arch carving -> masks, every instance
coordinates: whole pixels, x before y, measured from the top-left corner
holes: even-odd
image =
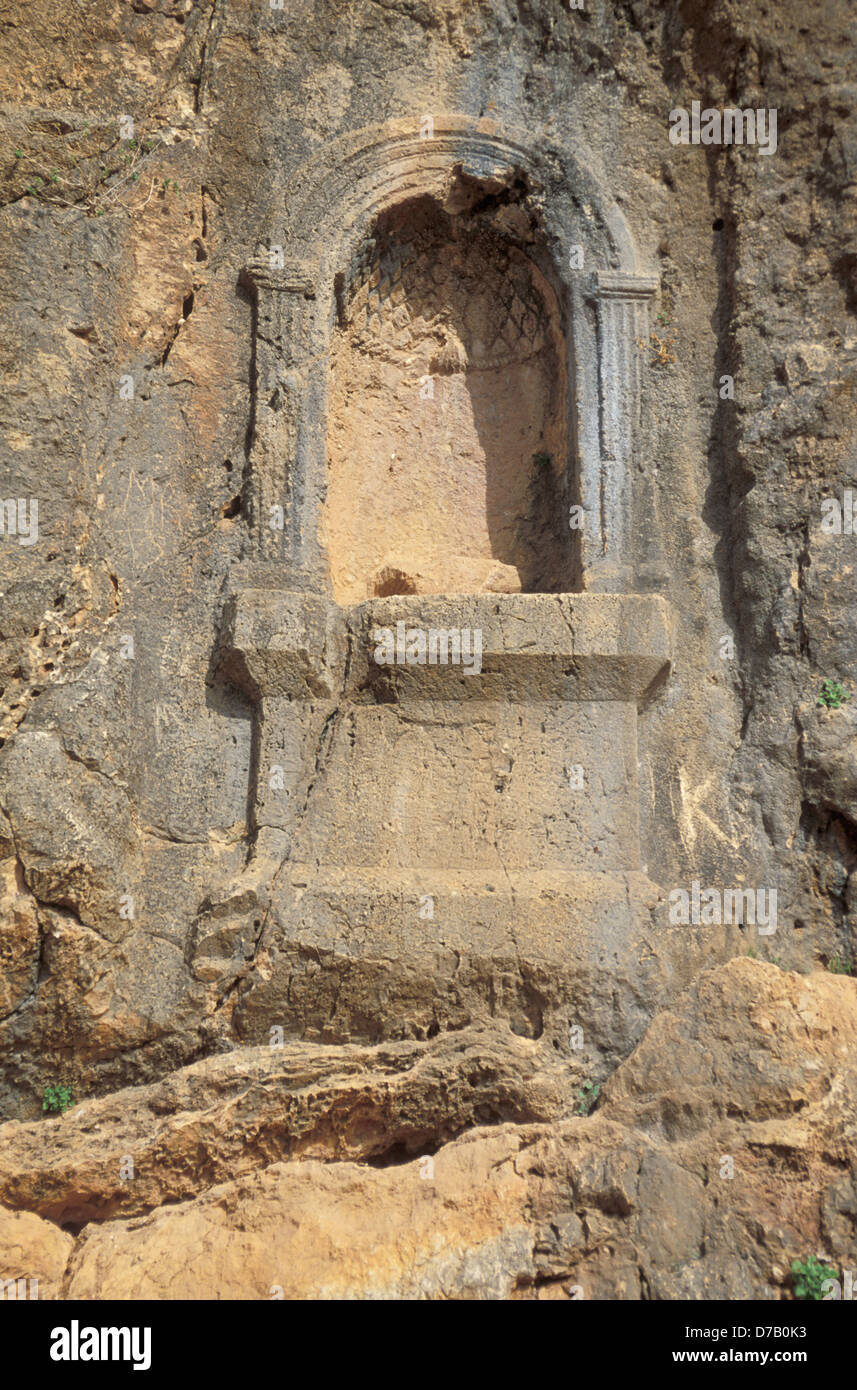
[[[462,116],[437,117],[427,132],[415,120],[359,130],[327,146],[295,174],[285,190],[283,219],[241,274],[255,297],[254,417],[246,496],[253,561],[274,566],[269,581],[282,588],[331,593],[329,567],[319,532],[327,484],[327,423],[331,346],[343,299],[359,281],[378,221],[398,206],[426,198],[453,212],[475,199],[493,200],[506,211],[510,239],[522,247],[556,297],[564,342],[567,454],[559,497],[583,508],[578,571],[567,587],[628,591],[635,439],[640,412],[641,375],[636,340],[648,334],[648,308],[658,281],[643,270],[625,217],[592,173],[576,157],[537,155],[523,136]]]

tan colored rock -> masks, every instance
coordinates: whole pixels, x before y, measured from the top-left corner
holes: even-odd
[[[0,1018],[5,1017],[34,991],[38,972],[39,944],[40,933],[35,901],[24,885],[20,864],[17,859],[8,859],[0,863]]]
[[[16,1280],[15,1297],[54,1299],[59,1297],[64,1274],[74,1243],[73,1237],[49,1222],[30,1212],[22,1211],[11,1211],[0,1208],[0,1279],[4,1284],[4,1298],[13,1297],[7,1281]],[[21,1279],[27,1281],[26,1290],[20,1284]]]
[[[87,1231],[75,1256],[69,1286],[70,1298],[338,1299],[505,1298],[522,1271],[532,1271],[531,1238],[527,1228],[527,1184],[514,1165],[522,1140],[509,1128],[498,1134],[463,1140],[430,1159],[378,1171],[348,1163],[332,1166],[313,1161],[273,1165],[263,1172],[211,1190],[193,1203],[166,1209],[140,1221],[107,1224]]]
[[[565,358],[555,293],[517,242],[507,239],[507,219],[469,221],[469,199],[447,198],[445,208],[429,198],[411,200],[377,220],[372,258],[351,286],[331,351],[332,375],[328,432],[329,480],[320,537],[329,558],[333,593],[339,602],[355,602],[370,594],[539,590],[554,586],[569,544],[559,499],[565,444]],[[485,581],[499,561],[505,576],[499,586]],[[395,570],[407,577],[407,587],[390,588]]]
[[[143,1213],[166,1202],[187,1201],[212,1184],[256,1171],[285,1158],[378,1161],[436,1146],[466,1128],[493,1119],[532,1121],[558,1114],[568,1107],[569,1067],[536,1043],[501,1029],[467,1029],[425,1043],[403,1042],[373,1048],[312,1046],[293,1042],[282,1048],[252,1047],[214,1056],[174,1073],[164,1081],[78,1104],[61,1118],[0,1126],[0,1203],[33,1209],[57,1222],[81,1222]]]
[[[811,44],[801,34],[805,4],[687,6],[686,93],[722,90],[724,53],[763,53],[767,104],[801,110],[802,138],[782,138],[775,160],[725,153],[669,147],[664,82],[676,44],[660,5],[530,7],[511,25],[507,5],[351,6],[345,39],[337,5],[87,3],[9,0],[0,37],[6,106],[1,137],[3,262],[4,499],[39,496],[42,539],[32,547],[0,543],[0,682],[3,783],[31,890],[58,910],[37,957],[30,910],[3,922],[0,1115],[32,1115],[46,1076],[69,1059],[94,1093],[155,1081],[224,1039],[261,1044],[269,1020],[308,1040],[369,1042],[459,1028],[499,1005],[515,1028],[551,1029],[562,1046],[574,1005],[605,1069],[627,1054],[658,1007],[673,1002],[701,962],[683,937],[628,929],[640,952],[615,955],[626,882],[558,902],[549,964],[517,948],[541,921],[514,879],[515,912],[472,896],[450,924],[457,939],[403,959],[404,916],[418,945],[429,939],[399,880],[363,931],[352,910],[376,907],[378,879],[347,896],[330,883],[307,929],[253,904],[241,921],[217,923],[194,961],[196,923],[271,825],[281,838],[270,884],[288,855],[284,808],[312,803],[354,725],[314,706],[299,734],[276,728],[270,762],[298,756],[306,774],[294,797],[254,797],[260,736],[271,730],[214,672],[212,653],[237,560],[268,535],[273,587],[297,571],[311,591],[354,563],[355,599],[388,553],[424,586],[481,591],[481,577],[452,565],[512,560],[526,590],[541,579],[663,595],[678,612],[678,683],[639,723],[640,778],[626,802],[641,819],[639,864],[666,890],[704,868],[713,883],[756,872],[806,930],[782,932],[772,950],[791,967],[857,952],[853,724],[842,716],[799,743],[792,712],[820,678],[857,671],[854,538],[821,533],[818,504],[849,486],[855,424],[854,88],[844,0],[815,8]],[[533,845],[575,862],[568,831],[582,811],[562,763],[602,765],[601,742],[533,728],[557,774],[550,805],[508,735],[454,741],[451,709],[405,710],[416,758],[396,788],[382,847],[433,844],[422,769],[483,770],[484,790],[459,799],[499,862],[530,807],[539,815]],[[309,280],[249,303],[238,277],[251,256],[277,261]],[[616,800],[614,781],[579,834],[585,854],[602,853]],[[366,759],[354,758],[371,811],[388,804],[390,763],[368,787]],[[332,477],[334,558],[316,543],[329,469]],[[495,52],[515,75],[479,104]],[[638,413],[616,411],[615,388],[638,380]],[[754,106],[755,61],[746,62],[734,100]],[[387,286],[372,281],[391,245],[404,253]],[[576,976],[560,975],[574,903]],[[714,365],[736,371],[734,400],[718,394]],[[137,894],[135,930],[115,914],[118,896]],[[583,531],[570,533],[568,504],[591,499]],[[711,956],[726,959],[736,943],[696,933]],[[271,530],[263,501],[287,509],[285,532]],[[418,393],[434,359],[441,369],[433,400]],[[554,565],[559,531],[580,565]],[[124,111],[138,122],[133,147],[116,125]],[[119,654],[120,633],[137,637],[134,662]],[[331,410],[306,416],[305,386]],[[735,658],[721,659],[724,623],[735,636]],[[460,950],[480,932],[479,961]],[[651,352],[648,329],[675,350]],[[437,831],[451,824],[438,796]]]
[[[329,1299],[773,1299],[790,1297],[790,1262],[816,1252],[840,1271],[857,1267],[857,982],[819,972],[806,978],[742,958],[706,974],[652,1025],[640,1045],[605,1086],[600,1104],[591,1116],[477,1129],[444,1144],[459,1087],[479,1052],[472,1037],[453,1059],[447,1038],[430,1047],[361,1049],[289,1048],[268,1067],[260,1050],[210,1059],[158,1087],[123,1092],[43,1127],[5,1126],[1,1150],[12,1153],[1,1192],[58,1214],[63,1200],[70,1210],[85,1179],[93,1209],[98,1156],[156,1128],[135,1191],[123,1207],[109,1179],[101,1211],[141,1211],[125,1219],[89,1220],[71,1257],[66,1294],[75,1298]],[[539,1050],[531,1042],[482,1038],[482,1065],[509,1079],[517,1046],[524,1086],[537,1085]],[[406,1159],[416,1115],[425,1154]],[[383,1125],[401,1144],[381,1151],[375,1141]],[[23,1173],[23,1156],[40,1150],[30,1177]],[[244,1170],[223,1181],[231,1162]],[[170,1202],[145,1215],[148,1201]],[[281,1162],[291,1130],[291,1161]],[[279,1101],[280,1137],[272,1116]]]
[[[674,1008],[657,1015],[639,1046],[604,1087],[604,1114],[670,1140],[694,1134],[725,1118],[753,1121],[813,1115],[821,1121],[833,1086],[843,1100],[853,1093],[857,1055],[857,980],[820,971],[807,976],[786,972],[766,963],[737,958],[720,969],[703,974]],[[857,1107],[850,1123],[838,1139],[845,1149],[857,1134]]]
[[[809,711],[816,681],[857,671],[854,537],[821,531],[819,507],[849,488],[857,412],[854,89],[845,0],[816,7],[810,44],[801,37],[805,3],[685,5],[684,91],[723,91],[724,55],[745,51],[733,98],[751,107],[762,54],[766,103],[801,114],[774,160],[669,148],[664,81],[674,62],[675,30],[658,5],[523,7],[389,4],[342,6],[89,2],[4,6],[2,170],[4,499],[39,498],[42,535],[32,547],[2,536],[0,575],[0,854],[18,859],[0,905],[0,1116],[34,1116],[44,1084],[68,1064],[85,1105],[74,1115],[4,1132],[6,1199],[58,1220],[88,1221],[80,1252],[112,1234],[124,1252],[103,1287],[124,1287],[138,1249],[158,1265],[159,1291],[234,1288],[245,1235],[262,1278],[273,1231],[296,1261],[293,1294],[345,1287],[351,1295],[561,1297],[576,1280],[589,1298],[755,1296],[811,1248],[850,1262],[855,1236],[852,982],[776,975],[742,964],[680,993],[702,968],[748,946],[738,931],[664,931],[668,889],[699,874],[715,885],[756,880],[779,889],[783,930],[758,948],[797,969],[857,953],[857,711]],[[382,614],[485,630],[484,673],[367,669],[367,628]],[[451,1166],[441,1273],[405,1275],[412,1227],[420,1261],[430,1238],[406,1199],[422,1151]],[[268,571],[247,585],[269,686],[239,641],[245,684],[217,665],[224,608],[253,555]],[[517,1189],[492,1226],[484,1201],[500,1121],[513,1121],[528,1240],[503,1244],[518,1220]],[[675,610],[676,664],[637,680],[642,596]],[[583,1079],[601,1081],[624,1059],[591,1118],[563,1120]],[[210,1279],[179,1239],[193,1228],[222,1280]],[[269,632],[270,598],[286,587],[302,600]],[[301,1177],[308,1160],[325,1162],[314,1214]],[[272,1026],[294,1039],[274,1061],[263,1049]],[[583,1028],[587,1052],[572,1055],[568,1027]],[[568,587],[597,602],[553,602]]]

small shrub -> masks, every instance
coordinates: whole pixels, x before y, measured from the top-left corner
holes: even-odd
[[[43,1111],[64,1113],[74,1105],[72,1085],[62,1084],[49,1085],[45,1087],[42,1105]]]
[[[839,957],[835,956],[828,964],[828,970],[832,973],[840,974],[849,976],[853,974],[854,966],[852,959],[848,956]]]
[[[816,704],[832,709],[839,709],[843,703],[851,699],[851,695],[847,693],[840,682],[827,678],[823,681]]]
[[[822,1301],[824,1297],[823,1284],[826,1279],[837,1279],[836,1271],[828,1266],[821,1264],[815,1256],[811,1255],[804,1263],[796,1260],[792,1262],[793,1286],[795,1298],[799,1300],[812,1301]]]
[[[598,1099],[600,1093],[601,1087],[599,1083],[589,1082],[584,1084],[578,1094],[578,1103],[576,1109],[576,1113],[580,1115],[588,1115],[594,1107]]]
[[[662,337],[652,332],[649,339],[651,351],[650,365],[662,367],[674,364],[677,360],[674,349],[677,341],[675,334],[670,338]]]

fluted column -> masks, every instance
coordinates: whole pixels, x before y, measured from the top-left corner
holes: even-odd
[[[323,451],[325,337],[311,268],[302,262],[289,261],[282,267],[271,266],[265,257],[246,266],[241,277],[256,299],[254,416],[246,495],[250,541],[249,559],[275,567],[283,587],[321,588],[322,567],[317,538],[317,500]]]
[[[588,522],[583,537],[583,557],[587,588],[623,593],[633,589],[632,541],[633,513],[633,482],[641,409],[641,344],[648,345],[649,306],[657,287],[657,278],[623,273],[600,273],[595,277],[590,297],[596,308],[598,380],[598,450],[583,451],[581,466],[581,499]]]

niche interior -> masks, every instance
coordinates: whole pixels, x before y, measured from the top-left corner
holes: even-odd
[[[327,486],[319,536],[328,559],[333,597],[342,604],[396,594],[553,592],[573,590],[579,565],[570,526],[567,354],[558,300],[552,284],[533,256],[533,233],[521,206],[483,198],[484,207],[461,187],[443,202],[427,195],[409,199],[379,215],[347,273],[336,276],[336,318],[331,347],[327,435]]]

